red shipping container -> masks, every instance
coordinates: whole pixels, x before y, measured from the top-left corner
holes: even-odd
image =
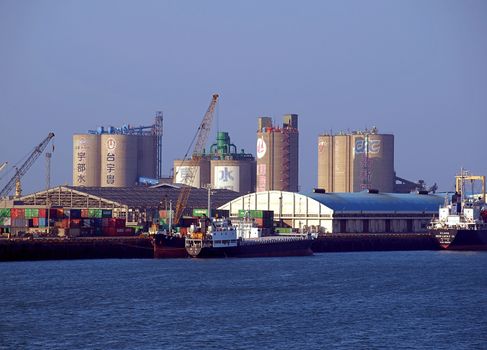
[[[87,209],[81,209],[81,218],[89,218],[89,210]]]
[[[47,216],[47,210],[45,209],[39,209],[39,218],[46,218]]]
[[[15,219],[18,218],[25,218],[25,213],[24,209],[18,208],[12,208],[11,211],[11,218]]]
[[[32,220],[33,227],[38,227],[39,225],[39,219],[38,217],[34,217]]]
[[[63,228],[68,229],[69,227],[69,219],[64,219],[60,220],[61,225],[60,223],[61,228]]]

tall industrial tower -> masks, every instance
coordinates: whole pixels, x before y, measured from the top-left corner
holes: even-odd
[[[258,117],[257,145],[257,152],[256,191],[262,191],[275,190],[296,192],[299,190],[298,185],[299,159],[298,155],[299,149],[298,114],[289,114],[283,116],[283,123],[282,127],[276,126],[272,124],[272,119],[268,117]]]

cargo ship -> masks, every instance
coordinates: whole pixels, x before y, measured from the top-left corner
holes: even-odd
[[[312,239],[309,235],[304,235],[288,237],[276,236],[262,236],[262,230],[249,221],[242,220],[236,225],[232,225],[230,221],[226,219],[207,219],[199,229],[189,235],[185,241],[185,247],[187,252],[191,257],[198,258],[244,257],[272,257],[295,256],[308,256],[314,254],[311,249]]]
[[[445,203],[439,210],[439,216],[430,223],[429,231],[436,241],[441,249],[454,250],[487,250],[487,207],[484,200],[471,198],[463,200],[461,195],[456,191],[449,202],[448,196],[445,199]]]
[[[154,251],[154,258],[162,259],[163,258],[184,258],[189,257],[185,247],[185,239],[182,235],[165,232],[159,232],[154,235],[152,243]]]

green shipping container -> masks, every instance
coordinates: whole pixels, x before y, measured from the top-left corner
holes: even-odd
[[[238,215],[239,218],[243,218],[244,217],[248,214],[250,218],[263,218],[265,214],[268,211],[258,210],[239,210]]]
[[[35,217],[39,217],[39,210],[37,209],[32,208],[28,208],[26,209],[25,210],[25,218],[30,219]]]
[[[100,209],[89,209],[88,212],[88,217],[91,218],[102,218],[102,210]]]
[[[193,216],[198,217],[202,217],[203,215],[208,216],[208,209],[193,209]]]
[[[9,217],[11,216],[10,212],[10,208],[1,208],[0,211],[0,218],[4,218]]]

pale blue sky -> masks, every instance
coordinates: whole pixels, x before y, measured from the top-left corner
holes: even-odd
[[[317,137],[320,132],[360,129],[377,126],[381,132],[395,134],[395,167],[398,175],[412,180],[423,179],[429,184],[437,182],[442,190],[452,189],[454,174],[463,166],[478,174],[487,174],[486,148],[487,118],[487,1],[248,1],[39,1],[0,0],[0,162],[16,163],[51,131],[56,133],[52,173],[52,184],[71,183],[72,134],[94,129],[99,125],[150,124],[157,110],[162,110],[165,116],[164,169],[167,174],[173,159],[182,157],[208,105],[213,91],[221,94],[218,112],[220,130],[227,130],[237,146],[255,154],[257,115],[273,116],[280,123],[282,113],[298,113],[300,118],[300,186],[305,191],[317,185]],[[42,156],[25,177],[23,185],[26,192],[43,189],[45,182],[44,160]]]

